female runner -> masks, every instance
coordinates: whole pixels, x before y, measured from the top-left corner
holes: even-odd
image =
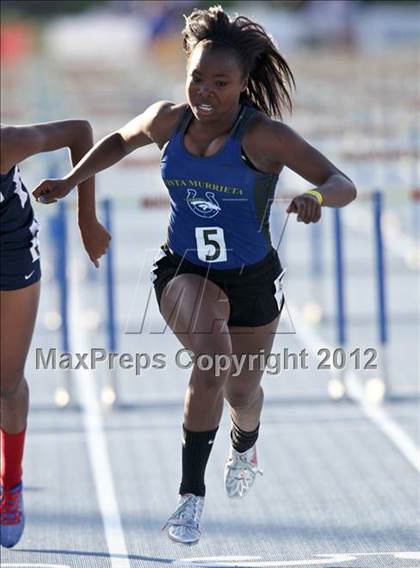
[[[195,10],[187,17],[183,34],[183,45],[187,58],[186,103],[157,102],[120,129],[103,138],[64,179],[45,180],[33,192],[48,202],[64,197],[74,185],[121,160],[135,149],[153,143],[162,149],[161,174],[170,194],[171,210],[167,239],[155,264],[152,275],[161,313],[182,344],[194,353],[195,361],[185,399],[182,457],[182,477],[178,507],[165,525],[172,540],[187,544],[198,542],[205,494],[204,474],[222,414],[224,397],[228,403],[232,421],[230,454],[225,469],[225,489],[230,498],[243,497],[250,489],[258,472],[256,449],[263,399],[261,380],[264,369],[245,364],[239,376],[234,376],[227,364],[217,374],[214,367],[198,365],[199,355],[231,361],[233,355],[270,354],[280,312],[275,296],[275,281],[281,273],[280,261],[270,242],[269,213],[278,176],[285,165],[317,187],[294,198],[286,209],[305,223],[319,222],[322,207],[343,207],[355,199],[356,191],[352,181],[325,157],[280,120],[282,109],[291,106],[290,91],[294,81],[288,65],[263,27],[245,17],[229,18],[219,5],[206,10]]]
[[[18,164],[33,154],[69,147],[73,166],[91,148],[93,141],[92,130],[88,122],[83,120],[65,120],[56,122],[23,126],[1,126],[0,201],[0,238],[1,256],[0,273],[1,335],[0,379],[1,383],[1,421],[0,425],[1,459],[0,494],[0,542],[3,547],[12,547],[20,540],[24,527],[24,515],[22,489],[22,465],[29,401],[29,389],[24,374],[25,364],[33,333],[39,301],[41,272],[38,242],[38,224],[35,218],[28,193],[21,179]],[[79,185],[78,220],[84,246],[92,262],[98,267],[98,260],[106,251],[111,238],[105,228],[96,220],[94,182],[92,177]]]

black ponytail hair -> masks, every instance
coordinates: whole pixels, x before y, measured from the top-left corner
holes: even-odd
[[[213,47],[231,49],[235,55],[243,71],[244,76],[248,76],[248,82],[246,90],[241,97],[243,102],[250,104],[271,117],[282,117],[282,111],[284,107],[291,111],[292,107],[290,92],[295,85],[294,77],[286,61],[279,52],[272,38],[261,25],[244,16],[238,16],[232,19],[224,12],[222,7],[218,5],[205,10],[195,9],[189,16],[185,16],[185,27],[182,32],[184,53],[189,57],[199,42],[203,42]]]

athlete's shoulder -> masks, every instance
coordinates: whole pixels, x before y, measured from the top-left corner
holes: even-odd
[[[151,138],[161,149],[168,140],[169,140],[187,107],[187,103],[176,103],[168,101],[159,101],[149,107],[146,112],[148,113],[149,134]]]
[[[272,118],[263,112],[256,109],[253,114],[246,129],[247,138],[259,138],[260,141],[269,139],[273,136],[278,135],[286,125],[280,121]]]
[[[255,119],[251,122],[250,127],[247,131],[249,135],[257,139],[261,144],[265,144],[266,147],[272,146],[285,145],[290,144],[301,139],[298,133],[284,122],[278,119],[274,119],[259,111],[255,115]]]
[[[276,149],[279,138],[283,137],[284,128],[287,128],[285,124],[277,120],[271,118],[261,111],[256,110],[246,127],[242,140],[242,145],[247,155],[258,169],[267,173],[278,173],[281,167],[281,165],[277,159],[277,154]]]
[[[247,155],[256,166],[264,172],[273,173],[279,173],[282,167],[289,162],[291,157],[295,157],[304,153],[307,145],[301,136],[289,126],[281,120],[275,119],[260,111],[256,111],[246,128],[242,141],[242,145]]]

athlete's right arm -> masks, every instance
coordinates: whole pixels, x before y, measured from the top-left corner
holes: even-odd
[[[115,164],[136,149],[154,143],[161,147],[164,142],[165,135],[169,137],[171,130],[176,123],[182,105],[176,105],[167,101],[160,101],[150,106],[141,114],[136,117],[121,128],[105,137],[94,145],[70,172],[61,179],[43,180],[32,192],[35,198],[45,203],[52,203],[61,198],[65,197],[74,187],[95,174]]]
[[[92,143],[92,130],[88,121],[77,119],[64,120],[46,123],[14,126],[1,126],[1,141],[0,170],[2,174],[8,172],[13,166],[34,155],[67,147],[79,153],[82,148],[87,146],[91,147]]]

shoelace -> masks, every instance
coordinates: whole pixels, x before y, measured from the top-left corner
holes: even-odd
[[[255,475],[258,474],[263,475],[263,471],[253,464],[249,462],[245,456],[238,455],[234,459],[231,464],[228,464],[228,467],[233,471],[246,469]],[[235,476],[235,479],[241,479],[241,477]]]
[[[198,528],[199,524],[195,519],[197,512],[198,498],[197,500],[193,495],[180,504],[176,510],[168,519],[161,529],[164,530],[170,525],[175,526],[180,526],[180,525],[193,528]]]
[[[12,525],[20,523],[22,515],[20,507],[20,491],[4,491],[2,495],[2,499],[0,505],[0,525]]]

